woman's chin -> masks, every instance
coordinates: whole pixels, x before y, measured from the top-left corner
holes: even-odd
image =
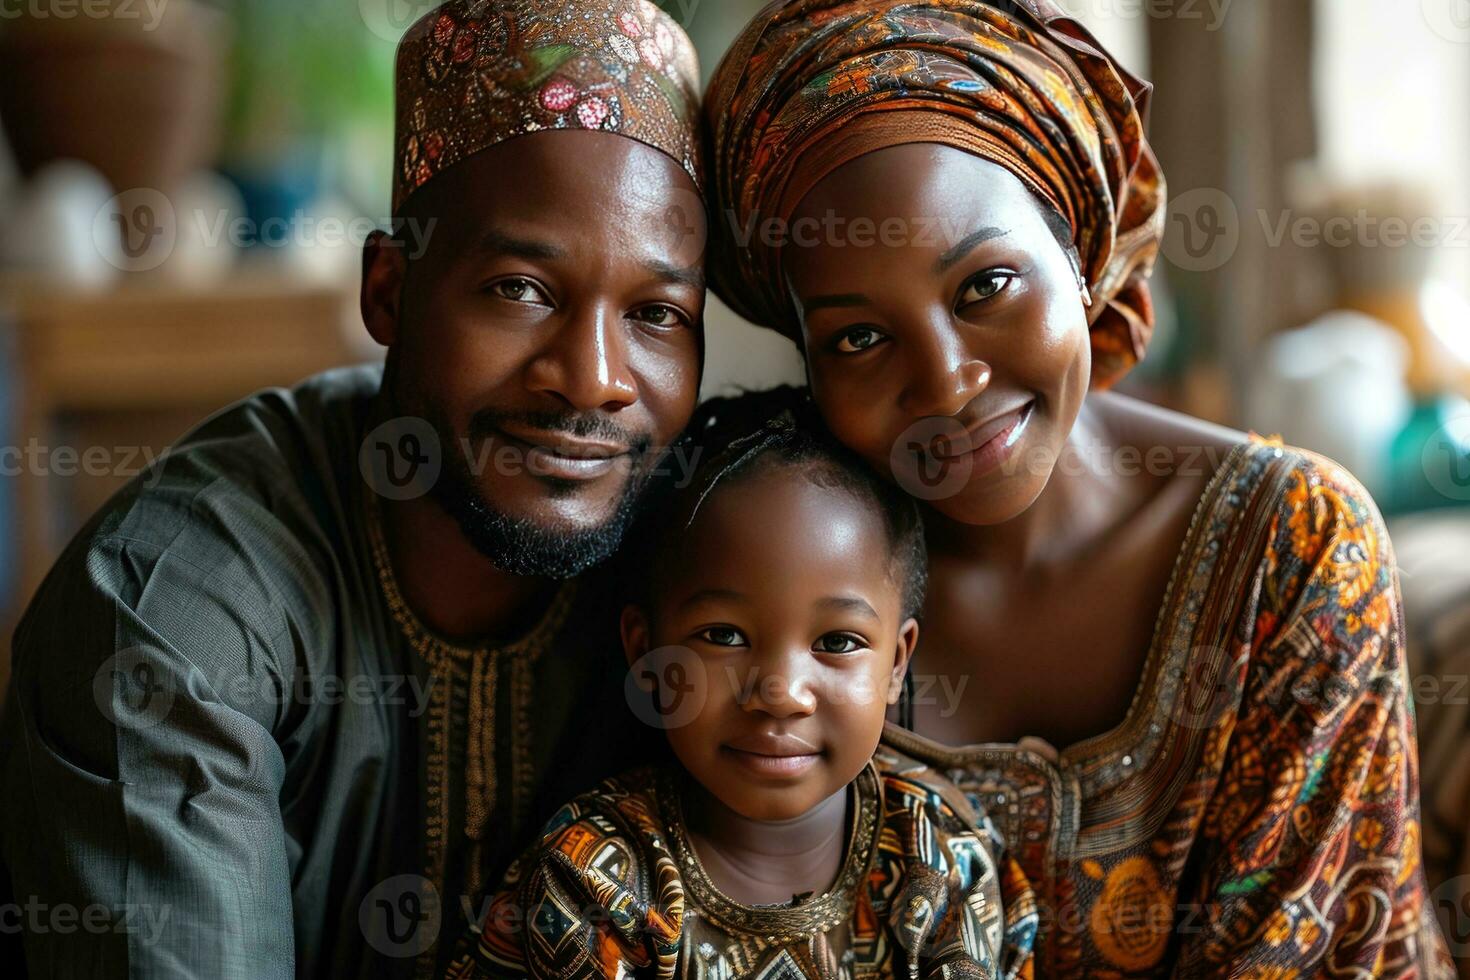
[[[957,524],[980,527],[1002,525],[1018,518],[1027,512],[1041,496],[1048,483],[1047,475],[1038,475],[1027,472],[1012,474],[995,474],[972,481],[954,495],[928,502],[930,506],[945,518]]]

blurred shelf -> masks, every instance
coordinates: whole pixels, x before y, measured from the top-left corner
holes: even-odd
[[[264,387],[290,385],[321,371],[382,356],[367,338],[358,313],[356,284],[322,285],[249,272],[205,288],[184,288],[148,282],[99,292],[59,288],[31,281],[0,279],[0,331],[10,332],[11,375],[15,380],[13,431],[0,440],[0,446],[22,446],[33,437],[48,445],[66,444],[59,423],[82,416],[99,421],[114,441],[139,436],[134,445],[150,445],[160,418],[199,419]],[[15,479],[17,584],[10,608],[22,609],[76,525],[90,515],[77,513],[55,521],[59,491],[47,487],[57,477],[23,468]],[[89,478],[67,476],[66,498],[88,498],[75,485]],[[0,640],[0,660],[8,660],[9,633]],[[7,603],[0,596],[0,622]]]

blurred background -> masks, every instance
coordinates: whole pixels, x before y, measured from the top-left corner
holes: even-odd
[[[326,367],[378,357],[356,314],[360,243],[389,217],[394,43],[434,0],[0,0],[0,463],[0,680],[13,621],[59,548],[102,501],[206,415],[262,386],[290,384]],[[1470,73],[1470,0],[1065,0],[1065,5],[1134,70],[1157,84],[1150,128],[1173,198],[1155,292],[1161,326],[1147,362],[1124,386],[1133,394],[1229,425],[1277,435],[1340,460],[1372,489],[1392,524],[1408,608],[1424,766],[1426,855],[1444,889],[1451,945],[1470,955],[1465,828],[1470,822],[1470,692],[1455,681],[1470,678]],[[788,342],[744,324],[712,303],[708,390],[801,380],[800,363]],[[702,49],[706,76],[760,0],[665,0]]]

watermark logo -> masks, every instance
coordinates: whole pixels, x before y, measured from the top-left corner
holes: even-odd
[[[384,498],[400,501],[419,498],[431,490],[439,478],[443,465],[442,449],[437,432],[426,420],[416,417],[400,417],[388,421],[373,429],[363,442],[359,455],[360,470],[369,487]]]
[[[1432,891],[1430,903],[1438,919],[1451,955],[1457,959],[1470,956],[1470,875],[1462,875],[1445,881]]]
[[[411,26],[430,11],[439,6],[442,0],[359,0],[359,10],[363,23],[373,35],[387,42],[396,44]]]
[[[703,709],[708,696],[708,681],[703,661],[692,649],[680,646],[667,646],[649,652],[634,662],[625,678],[625,698],[635,716],[651,727],[663,730],[678,729],[694,721]]]
[[[364,897],[359,909],[359,925],[369,945],[380,954],[394,958],[415,957],[432,947],[438,939],[442,917],[442,902],[435,886],[425,876],[406,874],[393,877],[381,882]]]
[[[933,416],[918,421],[907,428],[894,443],[890,453],[890,465],[895,481],[912,496],[920,500],[933,501],[953,497],[966,486],[973,472],[973,459],[968,452],[956,453],[955,447],[968,446],[968,434],[964,426],[954,417]]]
[[[1182,668],[1183,674],[1178,679],[1179,687],[1174,706],[1174,722],[1184,729],[1198,731],[1211,727],[1239,701],[1242,693],[1239,674],[1235,664],[1228,658],[1227,651],[1208,645],[1194,647]]]
[[[1470,502],[1470,413],[1452,418],[1428,439],[1423,449],[1421,461],[1426,478],[1433,489],[1447,499],[1462,502]]]
[[[175,692],[172,680],[150,652],[142,648],[128,648],[105,660],[94,676],[93,685],[94,699],[100,711],[116,726],[137,730],[146,730],[162,722],[171,709]]]
[[[1459,44],[1470,44],[1470,0],[1421,0],[1421,9],[1425,21],[1434,33],[1445,40]]]
[[[140,21],[142,32],[151,32],[157,29],[165,13],[169,0],[0,0],[0,21],[27,18],[33,20],[57,20],[66,21],[81,18],[95,20]]]
[[[167,196],[154,188],[135,188],[114,196],[95,216],[93,226],[93,241],[99,253],[110,263],[125,272],[145,272],[158,268],[172,255],[178,238],[178,220],[173,204]]]
[[[1163,248],[1166,258],[1177,267],[1186,271],[1205,272],[1220,269],[1232,259],[1240,245],[1241,225],[1238,209],[1232,199],[1223,191],[1211,188],[1201,188],[1181,194],[1170,202]]]
[[[698,266],[706,254],[709,233],[707,212],[703,201],[697,193],[684,187],[677,187],[670,192],[671,200],[657,216],[656,234],[672,236],[673,245],[672,260],[678,266],[684,268]]]

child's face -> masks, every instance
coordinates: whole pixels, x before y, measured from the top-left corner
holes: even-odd
[[[630,661],[651,650],[674,646],[690,649],[703,667],[703,707],[690,723],[668,729],[670,745],[685,768],[722,803],[747,818],[766,821],[794,819],[843,788],[867,763],[880,738],[887,707],[897,700],[908,659],[917,640],[918,624],[902,616],[900,584],[880,513],[847,489],[817,486],[810,467],[777,465],[742,474],[706,498],[694,522],[664,553],[655,574],[651,614],[630,607],[624,614],[624,639]]]

